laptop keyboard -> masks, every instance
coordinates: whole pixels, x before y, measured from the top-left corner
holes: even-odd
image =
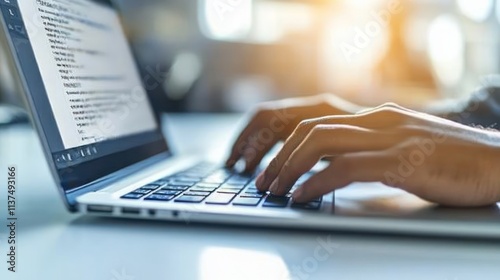
[[[308,172],[298,180],[296,184],[286,196],[275,196],[268,193],[270,192],[263,193],[258,191],[255,185],[255,175],[243,175],[231,170],[225,168],[221,168],[208,163],[201,163],[193,167],[148,184],[122,196],[122,199],[142,200],[163,202],[172,201],[176,203],[192,203],[197,204],[202,203],[214,205],[231,205],[245,207],[258,207],[281,208],[291,207],[295,209],[312,210],[319,210],[321,205],[321,197],[311,202],[304,204],[300,204],[292,202],[291,193],[303,182],[312,175]]]

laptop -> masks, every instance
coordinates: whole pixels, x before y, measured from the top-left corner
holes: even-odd
[[[379,183],[355,184],[334,194],[329,194],[305,204],[297,204],[290,200],[290,194],[281,197],[259,192],[255,186],[255,174],[242,174],[225,168],[219,163],[206,161],[198,156],[174,155],[170,150],[145,89],[147,85],[142,80],[134,61],[134,57],[121,25],[117,8],[109,0],[0,0],[2,30],[24,91],[25,101],[62,199],[70,211],[89,215],[188,222],[219,223],[236,225],[325,230],[360,231],[500,238],[500,212],[497,205],[479,209],[449,209],[430,204],[402,191],[389,188]],[[313,174],[313,170],[300,178],[292,190]]]

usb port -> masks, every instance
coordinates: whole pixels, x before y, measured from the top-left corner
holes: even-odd
[[[113,208],[112,206],[96,205],[89,205],[87,206],[87,210],[88,212],[99,213],[111,213],[113,212]]]
[[[139,215],[140,213],[140,209],[136,208],[129,208],[125,207],[121,209],[122,214],[126,214]]]

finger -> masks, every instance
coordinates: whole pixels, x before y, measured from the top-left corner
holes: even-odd
[[[232,168],[235,164],[243,155],[245,151],[248,144],[248,139],[251,135],[255,134],[255,130],[259,127],[261,127],[263,122],[265,121],[265,114],[261,111],[256,112],[248,123],[248,124],[242,131],[232,146],[230,154],[226,162],[226,167]]]
[[[381,151],[372,151],[348,154],[337,157],[328,167],[312,176],[299,187],[292,195],[293,200],[299,203],[305,203],[310,201],[323,195],[344,187],[354,182],[381,182],[388,183],[386,176],[390,171],[397,168],[397,157],[393,152],[386,150]]]
[[[288,138],[280,151],[270,164],[259,177],[258,183],[256,185],[260,191],[264,191],[268,190],[271,184],[276,178],[285,163],[298,146],[314,127],[315,126],[321,124],[341,124],[355,126],[370,129],[374,129],[393,128],[403,124],[407,124],[418,123],[418,119],[409,118],[404,112],[398,111],[394,111],[397,109],[384,109],[373,113],[349,116],[333,116],[307,120],[300,123],[289,138]]]
[[[245,148],[243,155],[245,162],[245,172],[253,172],[267,153],[279,140],[278,135],[274,135],[270,130],[269,133],[260,133],[249,138],[248,144]],[[267,130],[262,130],[264,132]]]
[[[334,156],[353,152],[379,150],[384,150],[395,145],[405,139],[406,135],[396,133],[392,131],[389,132],[373,130],[351,126],[343,125],[317,125],[291,155],[283,166],[274,182],[270,185],[270,191],[276,195],[285,195],[293,185],[302,175],[308,171],[322,158],[326,156]]]

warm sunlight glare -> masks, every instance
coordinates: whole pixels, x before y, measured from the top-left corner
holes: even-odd
[[[428,49],[433,67],[440,82],[445,86],[452,86],[458,83],[463,74],[464,66],[464,39],[458,23],[454,17],[450,15],[441,15],[432,22],[429,29],[428,38]]]
[[[220,40],[237,40],[243,38],[248,35],[252,27],[253,15],[253,0],[240,0],[236,1],[232,0],[223,1],[219,0],[199,0],[201,12],[200,15],[200,21],[203,32],[210,38]]]
[[[457,0],[457,4],[460,11],[463,14],[474,21],[481,22],[487,19],[491,12],[493,8],[494,0]]]

